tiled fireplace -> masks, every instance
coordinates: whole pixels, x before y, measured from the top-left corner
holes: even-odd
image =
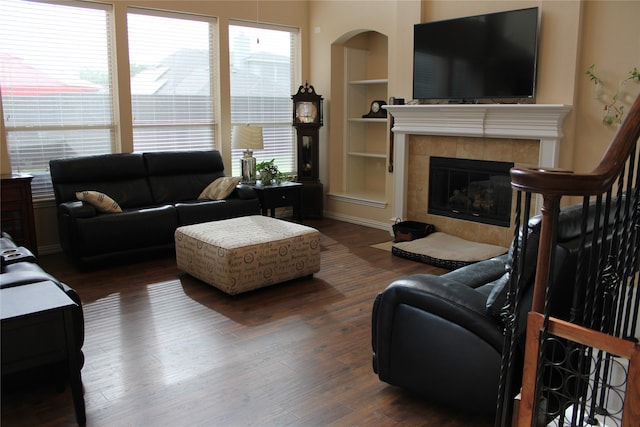
[[[560,105],[526,104],[507,105],[499,104],[479,104],[475,105],[420,105],[386,106],[394,119],[394,148],[393,152],[394,176],[394,218],[417,220],[432,223],[439,230],[468,240],[508,246],[513,236],[512,227],[482,223],[428,213],[429,182],[431,157],[441,157],[480,160],[495,162],[510,162],[517,166],[557,167],[559,147],[562,136],[562,121],[570,110],[570,106]]]

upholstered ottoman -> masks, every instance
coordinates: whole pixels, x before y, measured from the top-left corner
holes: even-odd
[[[178,227],[175,233],[176,258],[178,268],[199,279],[231,295],[310,275],[320,270],[320,232],[310,227],[264,216],[248,216]]]

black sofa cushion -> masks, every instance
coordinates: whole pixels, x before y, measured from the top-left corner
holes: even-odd
[[[124,251],[135,248],[144,247],[150,247],[167,244],[173,241],[173,234],[178,225],[176,209],[172,206],[154,207],[121,212],[123,213],[100,215],[95,217],[78,219],[76,231],[77,236],[76,249],[85,256]]]
[[[144,158],[147,170],[149,183],[155,204],[171,203],[196,200],[202,191],[212,182],[216,179],[224,176],[224,167],[221,155],[218,151],[187,151],[183,152],[160,152],[144,153]]]
[[[59,159],[50,161],[50,169],[57,204],[76,201],[76,192],[83,191],[98,191],[108,195],[118,203],[122,209],[127,209],[155,205],[146,178],[146,170],[142,154],[126,153],[94,156],[66,159]]]

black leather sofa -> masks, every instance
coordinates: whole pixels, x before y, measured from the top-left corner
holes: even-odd
[[[260,203],[254,190],[246,186],[238,186],[225,200],[196,200],[204,188],[216,179],[224,176],[224,167],[221,155],[217,150],[205,151],[192,151],[112,154],[54,160],[50,161],[50,171],[58,212],[58,227],[61,246],[71,258],[86,263],[116,258],[130,258],[138,254],[172,250],[174,246],[174,232],[178,226],[260,213]],[[76,192],[96,191],[107,195],[117,202],[122,209],[120,213],[101,213],[90,204],[77,199]]]
[[[432,402],[469,412],[494,413],[496,409],[503,343],[504,326],[507,321],[504,310],[512,267],[513,245],[508,254],[460,268],[440,276],[417,274],[395,281],[376,297],[373,308],[372,327],[373,369],[382,381],[410,390]],[[559,231],[552,277],[555,283],[567,283],[552,298],[550,307],[553,316],[566,319],[569,315],[581,233],[581,206],[574,206],[561,210],[558,226]],[[531,309],[540,227],[540,216],[535,216],[527,224],[528,239],[524,258],[523,285],[520,289],[521,313],[517,320],[523,332],[526,328],[526,314]],[[524,332],[518,338],[520,348],[514,358],[522,364],[524,339]],[[519,384],[520,378],[514,378],[515,383]]]

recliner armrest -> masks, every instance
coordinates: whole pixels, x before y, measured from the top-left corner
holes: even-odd
[[[458,282],[449,280],[445,277],[419,274],[398,280],[389,285],[376,301],[374,318],[378,319],[377,324],[373,328],[392,327],[395,307],[402,304],[431,313],[472,332],[500,352],[503,344],[503,337],[500,325],[486,310],[486,295]],[[376,332],[378,336],[389,334],[381,330]]]
[[[97,212],[95,208],[91,205],[87,203],[80,201],[74,201],[72,202],[66,202],[62,203],[58,206],[58,210],[60,214],[65,214],[75,218],[88,218],[96,216]]]
[[[58,280],[48,273],[43,270],[38,264],[31,262],[20,262],[18,263],[10,264],[5,266],[0,277],[0,288],[6,288],[44,281],[51,281],[55,283],[59,283]]]
[[[506,271],[507,259],[508,255],[506,254],[500,256],[463,267],[452,271],[441,276],[449,280],[458,282],[474,289],[493,281],[502,276]]]

